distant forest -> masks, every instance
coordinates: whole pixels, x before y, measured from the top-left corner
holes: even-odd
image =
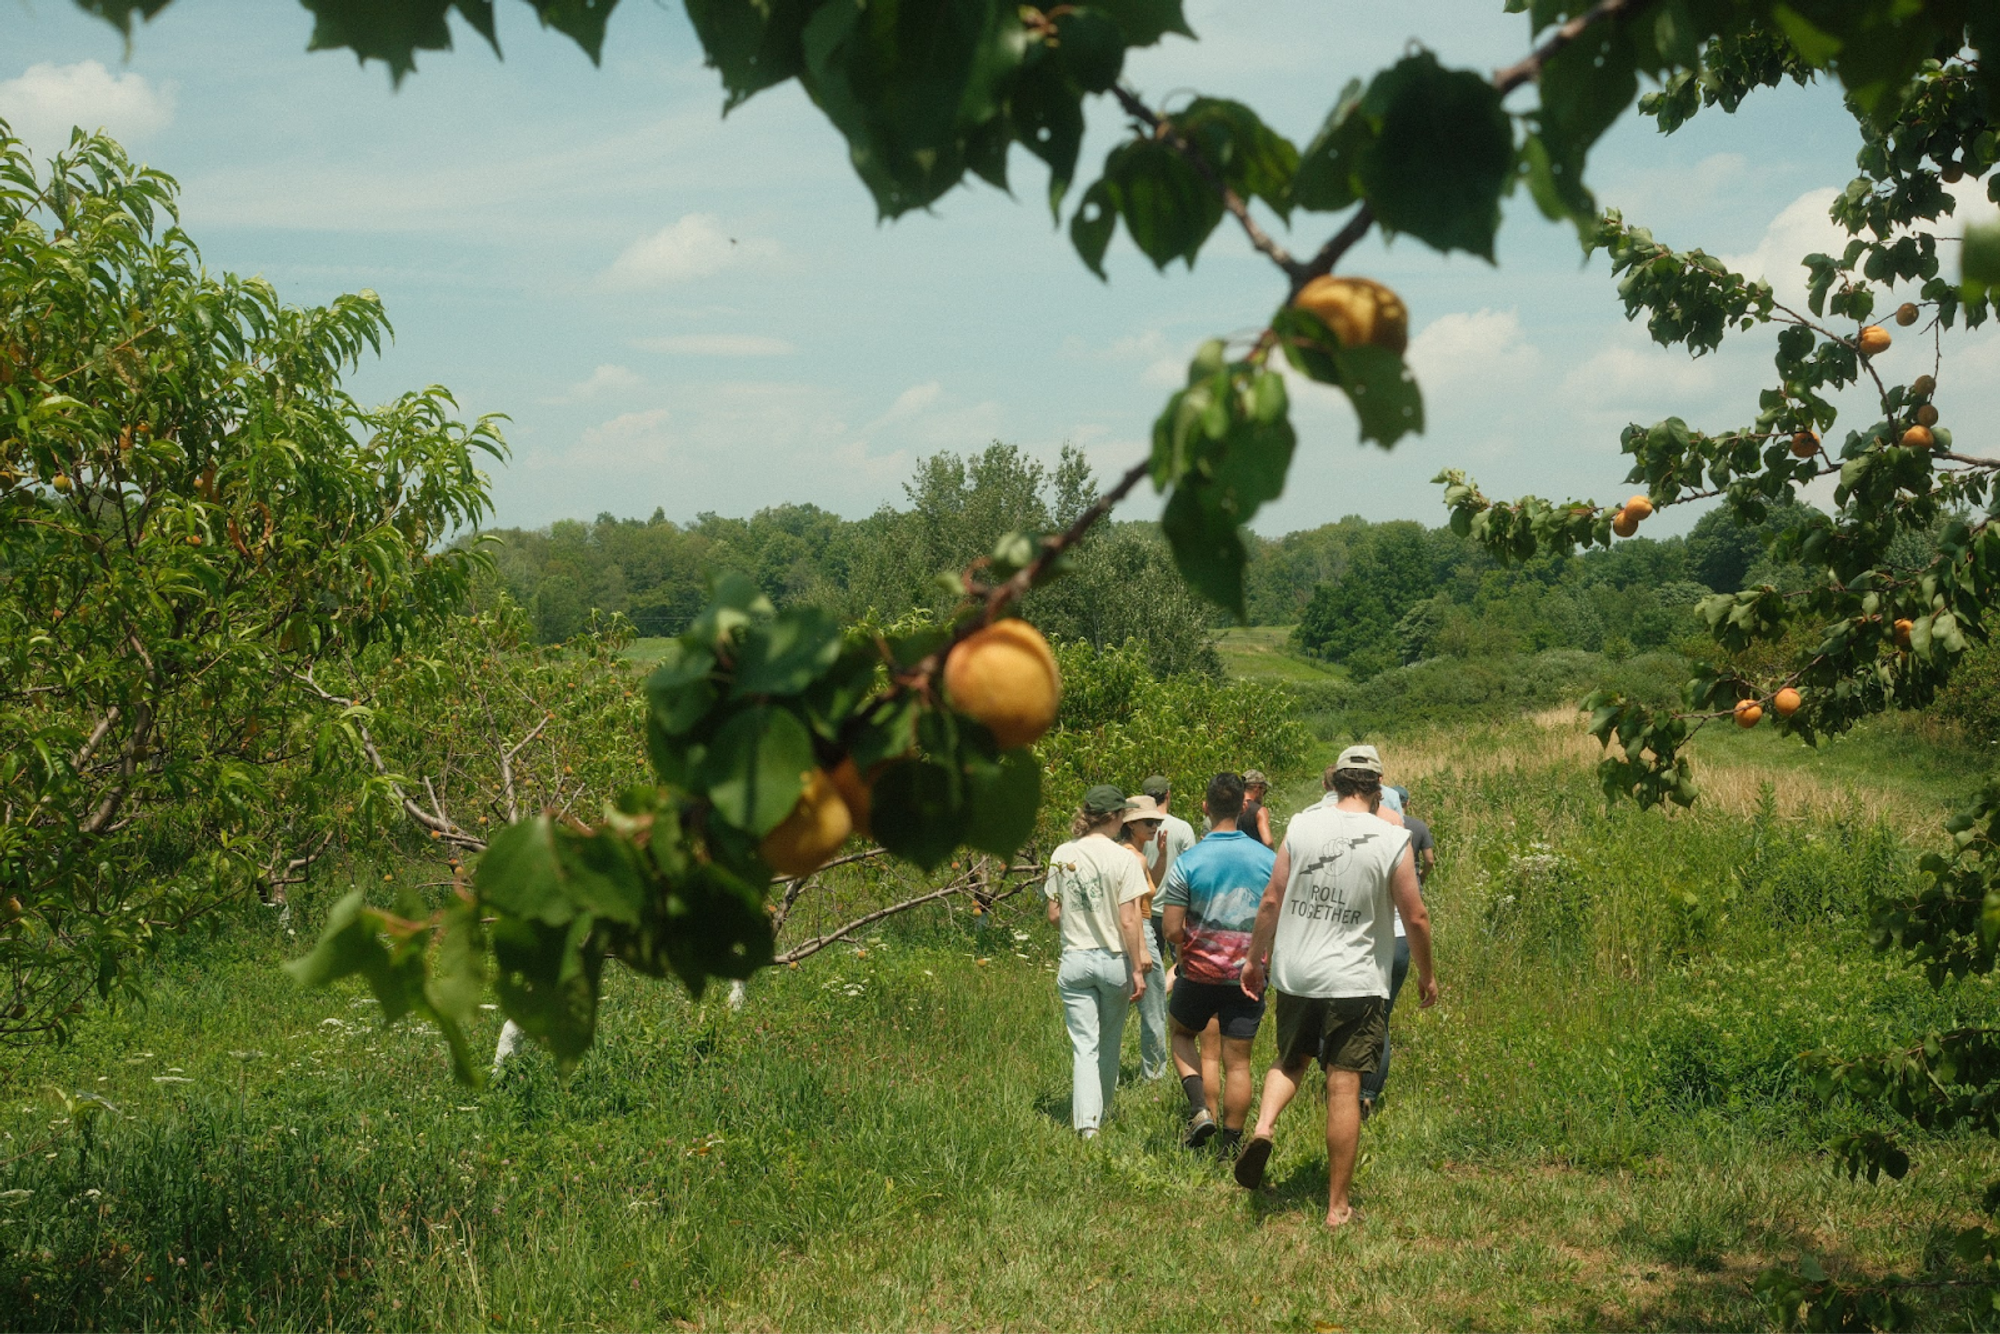
[[[504,529],[488,532],[500,585],[528,610],[543,641],[558,642],[581,630],[594,611],[625,614],[643,635],[675,635],[699,612],[710,571],[733,568],[751,575],[777,603],[815,602],[846,616],[891,619],[953,600],[941,576],[987,554],[1008,531],[1045,531],[1066,525],[1097,496],[1097,483],[1080,452],[1066,447],[1053,469],[997,441],[975,455],[938,454],[922,461],[904,488],[904,503],[851,521],[809,504],[778,506],[741,519],[705,513],[682,525],[657,508],[650,519],[564,520],[541,530]],[[1365,678],[1390,667],[1437,657],[1490,657],[1564,647],[1619,656],[1678,645],[1696,629],[1689,608],[1709,593],[1792,577],[1766,554],[1770,536],[1788,521],[1778,510],[1758,529],[1745,529],[1719,508],[1703,517],[1688,537],[1633,538],[1603,550],[1503,567],[1446,528],[1350,518],[1273,539],[1252,536],[1246,581],[1248,624],[1294,626],[1297,647]],[[1051,636],[1113,646],[1138,642],[1158,675],[1218,670],[1212,632],[1225,622],[1182,588],[1155,524],[1130,521],[1101,527],[1074,554],[1069,575],[1033,595],[1025,612]]]

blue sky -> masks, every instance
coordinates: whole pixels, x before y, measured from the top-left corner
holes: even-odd
[[[763,94],[722,119],[722,94],[679,7],[626,0],[614,16],[601,70],[516,3],[499,5],[504,62],[468,31],[393,92],[385,72],[342,53],[305,54],[310,16],[289,3],[179,0],[130,43],[63,0],[18,0],[0,15],[0,111],[39,150],[57,147],[72,122],[103,126],[183,183],[184,220],[213,268],[263,274],[298,304],[369,286],[384,295],[397,343],[352,381],[364,398],[434,381],[452,387],[466,413],[507,413],[514,459],[494,474],[498,524],[540,525],[566,516],[740,514],[791,500],[857,516],[896,500],[916,458],[1005,439],[1050,460],[1067,440],[1108,474],[1140,457],[1157,411],[1201,338],[1258,328],[1283,292],[1280,276],[1229,231],[1218,231],[1194,270],[1158,274],[1121,239],[1100,284],[1049,222],[1041,167],[1017,153],[1013,198],[979,184],[894,224],[880,224],[833,131],[793,84]],[[1655,348],[1624,318],[1601,258],[1582,264],[1573,233],[1512,202],[1496,266],[1373,237],[1343,267],[1395,285],[1413,310],[1412,360],[1426,391],[1430,430],[1389,454],[1356,445],[1352,417],[1336,394],[1306,384],[1294,404],[1302,444],[1287,491],[1255,524],[1270,534],[1357,514],[1442,522],[1436,470],[1468,468],[1492,494],[1623,497],[1618,428],[1674,413],[1717,429],[1750,419],[1771,349],[1761,334],[1698,362]],[[1612,131],[1591,162],[1598,195],[1676,246],[1701,246],[1796,289],[1795,257],[1833,244],[1824,202],[1853,175],[1854,139],[1833,91],[1784,89],[1664,138],[1634,114]],[[1196,42],[1173,38],[1127,63],[1128,82],[1155,103],[1192,90],[1246,99],[1298,143],[1309,138],[1347,78],[1380,68],[1418,39],[1452,63],[1487,69],[1519,58],[1529,29],[1492,0],[1404,5],[1303,0],[1245,6],[1190,0]],[[1946,423],[2000,409],[2000,338],[1969,338],[1939,390]],[[1121,133],[1109,106],[1096,108],[1081,181]],[[1339,220],[1299,214],[1288,242],[1310,252]],[[1694,516],[1670,512],[1648,531],[1683,530]]]

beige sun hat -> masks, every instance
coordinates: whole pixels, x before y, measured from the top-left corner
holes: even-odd
[[[1129,798],[1122,813],[1122,817],[1127,823],[1144,820],[1160,821],[1165,817],[1153,797],[1142,793]]]
[[[1353,770],[1378,775],[1384,773],[1382,761],[1376,748],[1365,743],[1346,747],[1339,755],[1333,767],[1337,770]]]

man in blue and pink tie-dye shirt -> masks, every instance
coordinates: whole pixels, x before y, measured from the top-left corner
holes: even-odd
[[[1169,1006],[1174,1060],[1191,1108],[1186,1143],[1196,1148],[1213,1137],[1218,1127],[1207,1107],[1196,1036],[1214,1019],[1220,1023],[1223,1065],[1223,1146],[1229,1150],[1240,1140],[1251,1097],[1250,1051],[1264,1012],[1264,1002],[1245,993],[1239,983],[1259,906],[1275,860],[1274,850],[1236,828],[1246,798],[1244,780],[1232,772],[1211,779],[1203,806],[1213,824],[1212,832],[1173,861],[1159,895],[1165,933],[1181,953]]]

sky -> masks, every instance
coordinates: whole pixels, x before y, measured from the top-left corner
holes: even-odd
[[[130,41],[64,0],[0,0],[0,112],[39,153],[59,148],[72,124],[104,128],[182,184],[182,219],[212,269],[264,275],[295,305],[369,287],[383,295],[397,340],[349,380],[358,397],[379,400],[430,382],[449,385],[465,414],[505,413],[512,460],[493,472],[496,525],[540,526],[566,517],[726,514],[803,501],[855,518],[897,501],[917,459],[1003,440],[1049,462],[1069,442],[1109,477],[1144,455],[1153,421],[1203,338],[1257,330],[1284,293],[1283,277],[1229,229],[1217,230],[1194,268],[1156,273],[1120,233],[1102,283],[1085,269],[1047,211],[1042,167],[1017,151],[1011,195],[977,183],[894,223],[880,223],[839,137],[794,83],[721,114],[723,95],[679,6],[628,0],[613,14],[601,69],[517,2],[498,5],[503,60],[463,27],[455,51],[425,54],[402,88],[345,52],[306,53],[310,15],[280,0],[177,0]],[[1300,444],[1286,491],[1253,525],[1269,535],[1356,515],[1444,522],[1437,471],[1464,468],[1493,496],[1624,497],[1619,429],[1673,415],[1719,430],[1753,420],[1775,335],[1759,331],[1699,360],[1655,347],[1624,315],[1603,255],[1585,263],[1572,227],[1546,222],[1524,198],[1509,201],[1496,264],[1371,235],[1342,266],[1395,286],[1412,311],[1411,361],[1426,395],[1428,431],[1388,452],[1362,445],[1339,393],[1302,382],[1293,397]],[[1632,112],[1605,137],[1590,161],[1597,196],[1678,248],[1702,247],[1785,291],[1802,291],[1799,255],[1840,245],[1825,205],[1854,174],[1855,136],[1833,90],[1784,88],[1665,136]],[[1529,44],[1528,22],[1492,1],[1268,0],[1255,6],[1188,0],[1195,41],[1174,37],[1127,60],[1126,83],[1156,105],[1199,93],[1242,98],[1299,145],[1309,139],[1349,78],[1366,76],[1421,42],[1447,63],[1487,70],[1517,60]],[[1937,396],[1946,424],[2000,410],[2000,332],[1963,338]],[[1094,106],[1074,198],[1124,130],[1113,106]],[[1310,254],[1341,219],[1298,213],[1279,239]],[[1675,509],[1648,523],[1655,534],[1686,530],[1697,513]],[[1131,518],[1158,513],[1150,493],[1129,503]]]

